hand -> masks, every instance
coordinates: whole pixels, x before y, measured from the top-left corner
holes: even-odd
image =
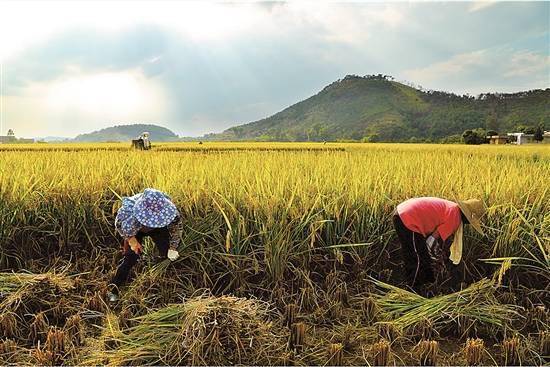
[[[133,252],[139,255],[142,251],[142,247],[141,245],[135,237],[131,237],[128,241],[128,243],[130,247]]]
[[[426,245],[428,253],[433,262],[443,261],[443,251],[441,243],[438,239],[433,236],[429,236],[426,240]]]
[[[427,237],[426,241],[427,247],[428,245],[428,250],[430,251],[436,241],[436,238],[433,236],[431,235]]]
[[[175,249],[170,248],[168,251],[167,257],[172,261],[174,261],[178,259],[179,257],[179,252]]]

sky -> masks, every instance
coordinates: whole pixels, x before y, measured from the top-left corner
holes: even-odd
[[[180,136],[197,136],[266,117],[314,94],[330,83],[347,75],[386,74],[424,88],[473,95],[488,92],[509,92],[550,87],[550,2],[334,2],[312,1],[274,2],[112,1],[0,1],[0,134],[12,128],[19,137],[73,136],[115,125],[137,123],[155,123],[169,128]]]

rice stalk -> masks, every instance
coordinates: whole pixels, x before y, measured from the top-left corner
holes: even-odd
[[[457,323],[461,318],[468,318],[481,324],[502,327],[506,325],[512,320],[520,317],[517,307],[510,305],[502,305],[496,299],[494,294],[495,290],[493,283],[486,278],[458,292],[431,298],[426,298],[398,287],[377,281],[374,282],[387,293],[376,294],[376,302],[391,324],[395,325],[402,329],[408,328],[424,322],[430,322],[434,327],[439,329],[443,326],[453,323]]]

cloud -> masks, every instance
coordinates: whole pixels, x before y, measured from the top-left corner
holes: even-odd
[[[473,1],[469,7],[468,10],[470,12],[476,12],[493,6],[497,4],[497,0],[483,0],[481,1]]]
[[[548,77],[547,82],[550,82],[550,55],[545,55],[539,54],[529,51],[518,51],[512,55],[509,61],[505,63],[505,67],[503,75],[505,77],[528,77],[532,75],[545,75]]]
[[[41,129],[49,129],[48,135],[71,135],[122,122],[158,122],[183,135],[196,135],[263,118],[316,93],[326,85],[348,74],[389,74],[437,89],[475,93],[493,88],[501,90],[528,89],[548,84],[543,72],[548,69],[547,53],[550,3],[500,3],[483,11],[470,11],[472,3],[348,3],[314,2],[226,3],[161,1],[59,2],[0,2],[0,56],[3,60],[6,121],[28,136]],[[104,106],[93,113],[88,111],[93,103]],[[127,98],[117,104],[117,95],[127,94]],[[101,95],[102,86],[111,91]],[[152,103],[141,103],[142,96]]]
[[[448,89],[444,86],[455,85],[454,91],[464,93],[479,93],[493,91],[510,92],[525,89],[545,88],[549,87],[550,56],[540,53],[524,50],[517,50],[507,47],[486,49],[455,55],[446,60],[434,63],[425,67],[407,70],[403,73],[410,79],[432,89]]]

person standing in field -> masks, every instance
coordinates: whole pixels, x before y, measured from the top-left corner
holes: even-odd
[[[177,248],[180,241],[182,230],[182,224],[179,212],[168,195],[156,189],[148,188],[141,193],[128,197],[123,198],[121,207],[116,214],[115,227],[117,231],[123,238],[123,257],[111,282],[110,289],[107,295],[109,301],[114,302],[118,300],[118,288],[125,283],[131,269],[137,262],[142,251],[142,240],[148,236],[153,240],[162,258],[168,258],[173,261],[180,257]]]
[[[402,247],[402,253],[407,278],[412,288],[418,290],[424,285],[435,281],[435,273],[440,272],[445,269],[448,259],[455,265],[459,264],[462,257],[463,235],[463,224],[470,224],[478,233],[483,234],[480,221],[485,212],[485,206],[481,200],[476,199],[454,202],[436,197],[421,197],[407,200],[399,204],[394,213],[393,222]]]

